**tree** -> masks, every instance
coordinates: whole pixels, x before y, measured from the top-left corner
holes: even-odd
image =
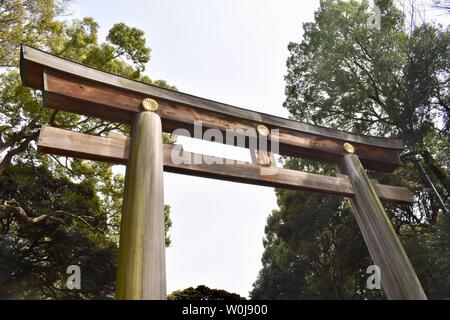
[[[392,0],[375,1],[380,13],[380,28],[368,27],[367,22],[373,14],[366,1],[322,0],[313,22],[304,24],[303,42],[289,44],[290,55],[287,61],[286,98],[284,105],[294,119],[357,133],[389,137],[400,137],[405,141],[408,151],[418,152],[424,159],[424,164],[444,199],[449,199],[449,169],[450,149],[448,134],[450,113],[448,88],[450,60],[448,45],[450,38],[449,32],[425,22],[411,30],[406,29],[404,16]],[[251,293],[252,298],[286,298],[349,299],[384,298],[383,293],[366,289],[366,269],[372,263],[347,202],[337,197],[326,197],[286,190],[277,190],[279,209],[271,214],[268,220],[264,244],[263,267]],[[410,162],[392,174],[371,173],[379,182],[409,187],[415,196],[415,206],[386,205],[389,216],[407,251],[429,298],[448,298],[450,283],[448,276],[450,261],[447,243],[450,231],[447,227],[450,218],[441,214],[432,193],[425,186]],[[329,174],[335,174],[333,167],[300,159],[286,158],[286,168]]]
[[[0,296],[7,298],[108,298],[113,296],[116,258],[123,185],[123,176],[114,175],[109,164],[40,154],[36,152],[36,142],[41,124],[45,124],[91,134],[102,135],[112,131],[128,134],[130,130],[128,126],[83,116],[43,108],[40,92],[22,86],[18,69],[20,44],[23,43],[84,64],[136,80],[174,89],[163,80],[153,81],[143,73],[150,58],[150,51],[141,30],[119,23],[114,25],[109,32],[106,42],[98,43],[98,25],[93,18],[87,17],[80,20],[65,21],[60,18],[70,2],[49,0],[14,0],[0,2],[0,183],[2,187],[0,191],[0,256],[2,264],[0,271]],[[67,278],[66,269],[74,261],[82,265],[82,289],[78,291],[66,290],[62,281]],[[170,206],[165,206],[166,234],[171,224],[169,214]],[[165,142],[172,142],[170,136],[164,135]],[[170,237],[166,236],[166,245],[170,245]]]
[[[109,221],[92,182],[73,183],[68,178],[55,178],[47,168],[27,165],[16,165],[9,168],[0,178],[0,198],[9,200],[0,206],[1,211],[0,244],[0,298],[5,299],[48,299],[113,298],[114,289],[115,267],[117,252],[117,243],[108,230]],[[81,272],[81,290],[69,290],[66,285],[67,269],[71,265],[79,265]]]
[[[191,287],[182,290],[178,290],[173,292],[168,296],[168,300],[244,300],[246,299],[235,293],[231,293],[224,290],[218,289],[212,289],[204,285],[200,285],[195,288]]]

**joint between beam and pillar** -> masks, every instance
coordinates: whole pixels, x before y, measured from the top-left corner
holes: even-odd
[[[338,171],[347,175],[352,185],[354,196],[349,199],[358,224],[373,261],[380,268],[381,274],[381,285],[388,299],[400,299],[423,300],[427,298],[411,263],[376,192],[375,188],[372,184],[356,154],[350,153],[344,156],[337,166]]]

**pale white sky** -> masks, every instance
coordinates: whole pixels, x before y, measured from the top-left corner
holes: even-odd
[[[302,22],[311,21],[319,1],[282,0],[278,1],[250,0],[155,0],[145,1],[77,0],[73,6],[73,11],[76,17],[92,16],[100,25],[101,41],[113,24],[119,22],[142,29],[152,50],[146,73],[153,79],[164,79],[184,92],[246,108],[286,117],[288,113],[283,109],[285,64],[288,53],[287,47],[288,41],[300,41],[302,32]],[[266,219],[271,210],[278,208],[273,188],[254,186],[165,173],[165,203],[170,204],[173,226],[170,231],[172,246],[167,249],[167,278],[168,292],[202,284],[247,296],[261,267],[262,243]],[[205,147],[184,139],[179,141],[186,145],[184,149],[225,156],[229,154],[225,149]]]

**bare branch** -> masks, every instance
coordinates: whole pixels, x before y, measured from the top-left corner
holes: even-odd
[[[10,213],[17,217],[21,221],[28,224],[35,224],[40,223],[47,220],[54,220],[60,223],[64,224],[64,220],[54,216],[59,215],[66,215],[71,217],[80,221],[87,226],[88,226],[91,231],[99,231],[103,233],[106,232],[98,228],[94,227],[87,221],[82,217],[63,210],[56,210],[51,213],[47,214],[43,214],[36,217],[32,217],[28,216],[24,209],[20,205],[16,200],[12,199],[13,200],[6,201],[0,206],[0,210]]]

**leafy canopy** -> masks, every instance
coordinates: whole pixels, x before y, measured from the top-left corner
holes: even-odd
[[[373,13],[367,1],[322,0],[313,22],[303,24],[303,41],[289,44],[290,55],[287,60],[286,99],[284,104],[293,119],[358,133],[403,138],[409,151],[416,151],[423,157],[422,162],[438,190],[449,206],[449,173],[450,146],[448,136],[450,110],[449,86],[450,54],[447,47],[450,42],[449,31],[422,21],[411,28],[405,27],[406,16],[393,1],[383,0],[375,1],[381,13],[380,28],[369,28],[367,22]],[[287,190],[277,190],[279,210],[275,210],[268,218],[265,232],[263,265],[250,297],[258,299],[384,299],[382,291],[366,289],[367,267],[373,265],[348,203],[344,199]],[[429,298],[446,299],[450,290],[450,253],[448,243],[450,236],[450,217],[442,215],[433,194],[421,179],[411,162],[407,162],[393,174],[370,173],[382,183],[409,187],[416,201],[413,206],[386,204],[386,209],[425,290]],[[333,167],[301,159],[286,158],[284,167],[330,175],[336,173]]]

